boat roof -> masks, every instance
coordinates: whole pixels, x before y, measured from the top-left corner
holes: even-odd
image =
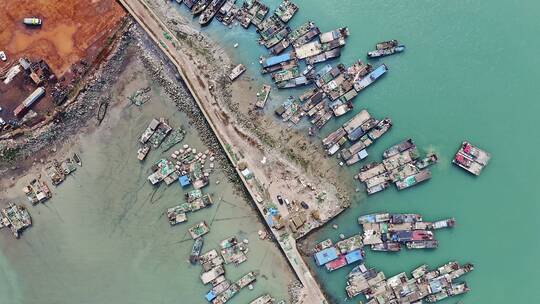
[[[315,258],[318,265],[323,265],[333,260],[337,259],[338,255],[337,249],[334,247],[329,247],[315,254]]]

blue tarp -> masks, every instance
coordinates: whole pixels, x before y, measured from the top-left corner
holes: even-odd
[[[358,249],[347,254],[345,257],[347,261],[347,264],[351,264],[358,261],[362,261],[363,260],[362,253],[360,249]]]
[[[325,264],[338,258],[338,253],[335,247],[331,247],[316,253],[315,255],[315,259],[318,266],[324,265]]]
[[[262,63],[263,67],[269,67],[286,61],[291,60],[291,56],[290,53],[286,53],[281,55],[275,56],[268,58]]]
[[[213,290],[210,290],[212,291],[208,292],[206,296],[205,296],[208,301],[210,302],[218,296],[215,294]]]
[[[178,180],[179,180],[180,185],[183,187],[190,185],[190,180],[188,176],[186,175],[182,176],[180,176]]]

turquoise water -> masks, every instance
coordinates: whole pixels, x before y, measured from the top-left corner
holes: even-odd
[[[377,117],[390,116],[394,122],[393,129],[369,149],[369,161],[380,160],[381,152],[389,146],[411,136],[422,150],[438,152],[441,162],[433,168],[433,179],[425,184],[399,193],[394,188],[368,198],[360,197],[353,203],[353,207],[334,221],[340,226],[339,232],[330,228],[321,230],[312,238],[320,240],[329,236],[335,238],[340,233],[350,234],[360,231],[355,219],[362,214],[381,211],[421,213],[426,220],[455,217],[458,223],[455,229],[437,232],[441,247],[434,251],[407,251],[395,254],[367,252],[367,264],[382,270],[389,276],[404,271],[408,272],[423,262],[435,267],[450,260],[475,263],[477,269],[463,278],[473,290],[467,295],[443,302],[454,303],[461,299],[464,303],[539,303],[540,298],[538,262],[535,258],[540,255],[540,247],[536,233],[539,195],[533,183],[540,179],[540,163],[536,156],[540,143],[537,135],[536,116],[540,109],[536,94],[540,75],[540,60],[536,53],[540,46],[538,39],[540,2],[531,0],[521,1],[364,1],[347,1],[297,0],[301,10],[292,20],[293,27],[309,19],[314,20],[323,32],[347,25],[352,33],[339,61],[349,64],[358,59],[365,59],[365,53],[373,48],[376,41],[398,39],[407,46],[406,53],[371,62],[375,64],[386,63],[390,71],[385,77],[355,99],[355,113],[364,107]],[[252,28],[247,32],[239,27],[230,30],[215,22],[204,30],[227,47],[238,62],[249,63],[249,76],[269,82],[269,78],[259,78],[257,58],[266,52],[256,43],[257,35]],[[476,178],[450,164],[451,158],[464,138],[492,153],[492,161],[480,177]],[[317,272],[325,288],[337,303],[345,302],[344,284],[350,267],[329,274],[319,268]],[[301,90],[272,91],[271,109],[287,96]],[[343,117],[328,124],[322,131],[324,136],[349,118]],[[349,170],[352,176],[359,168],[340,168],[336,163],[336,170]],[[231,47],[237,41],[240,45],[236,50]],[[279,1],[269,1],[274,8]]]
[[[143,164],[136,159],[139,136],[153,117],[166,116],[173,127],[184,126],[188,132],[182,144],[188,144],[200,151],[207,150],[183,113],[179,112],[158,86],[152,86],[152,99],[141,108],[129,105],[125,96],[148,85],[141,70],[129,65],[114,90],[114,100],[123,102],[110,110],[101,127],[94,133],[83,135],[73,147],[82,157],[83,165],[61,185],[53,189],[53,197],[45,203],[30,208],[34,225],[16,241],[6,228],[0,231],[0,304],[49,304],[72,303],[83,304],[112,303],[116,304],[177,303],[208,304],[204,296],[210,288],[200,282],[201,267],[187,262],[193,243],[187,232],[188,228],[203,220],[207,221],[212,231],[204,237],[203,253],[217,247],[220,241],[233,235],[249,240],[248,260],[237,267],[226,265],[227,279],[236,280],[249,271],[256,270],[261,273],[252,290],[244,289],[233,299],[238,303],[247,303],[263,293],[270,293],[278,299],[287,299],[287,284],[291,278],[286,261],[272,242],[259,240],[258,232],[263,226],[249,202],[233,191],[234,187],[225,177],[222,169],[216,166],[217,170],[210,176],[211,184],[204,191],[213,195],[215,204],[210,208],[190,214],[186,223],[171,228],[163,211],[184,201],[184,190],[176,183],[169,186],[152,187],[147,180],[151,165],[166,154],[158,150],[152,150]],[[2,204],[9,199],[23,204],[26,200],[20,190],[28,179],[18,181],[13,195],[5,198],[2,192]]]

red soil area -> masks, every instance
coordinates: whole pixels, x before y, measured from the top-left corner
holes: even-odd
[[[104,37],[108,36],[115,27],[126,14],[122,7],[114,0],[4,0],[0,12],[0,50],[4,50],[10,59],[17,59],[23,55],[31,59],[41,59],[45,60],[57,76],[63,75],[71,65],[88,56],[100,46],[95,44]],[[37,17],[43,19],[43,24],[37,28],[24,25],[21,20],[26,17]]]
[[[25,57],[35,62],[41,60],[46,62],[57,79],[53,82],[43,81],[46,91],[45,96],[31,108],[41,117],[49,115],[55,106],[52,100],[52,88],[57,81],[64,87],[69,88],[75,79],[79,77],[82,64],[86,66],[95,62],[98,55],[127,14],[123,8],[114,0],[4,0],[0,12],[0,50],[4,50],[8,58],[8,62],[0,62],[0,71],[4,71],[21,57]],[[13,111],[27,96],[38,87],[22,71],[8,84],[0,83],[0,105],[4,110],[0,114],[6,121],[14,118]],[[26,17],[39,17],[43,22],[41,26],[25,26],[22,21]]]

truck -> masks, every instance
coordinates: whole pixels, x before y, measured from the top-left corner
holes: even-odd
[[[38,18],[34,17],[28,17],[30,18],[25,18],[24,17],[23,22],[25,25],[34,26],[38,26],[42,25],[42,20]]]

